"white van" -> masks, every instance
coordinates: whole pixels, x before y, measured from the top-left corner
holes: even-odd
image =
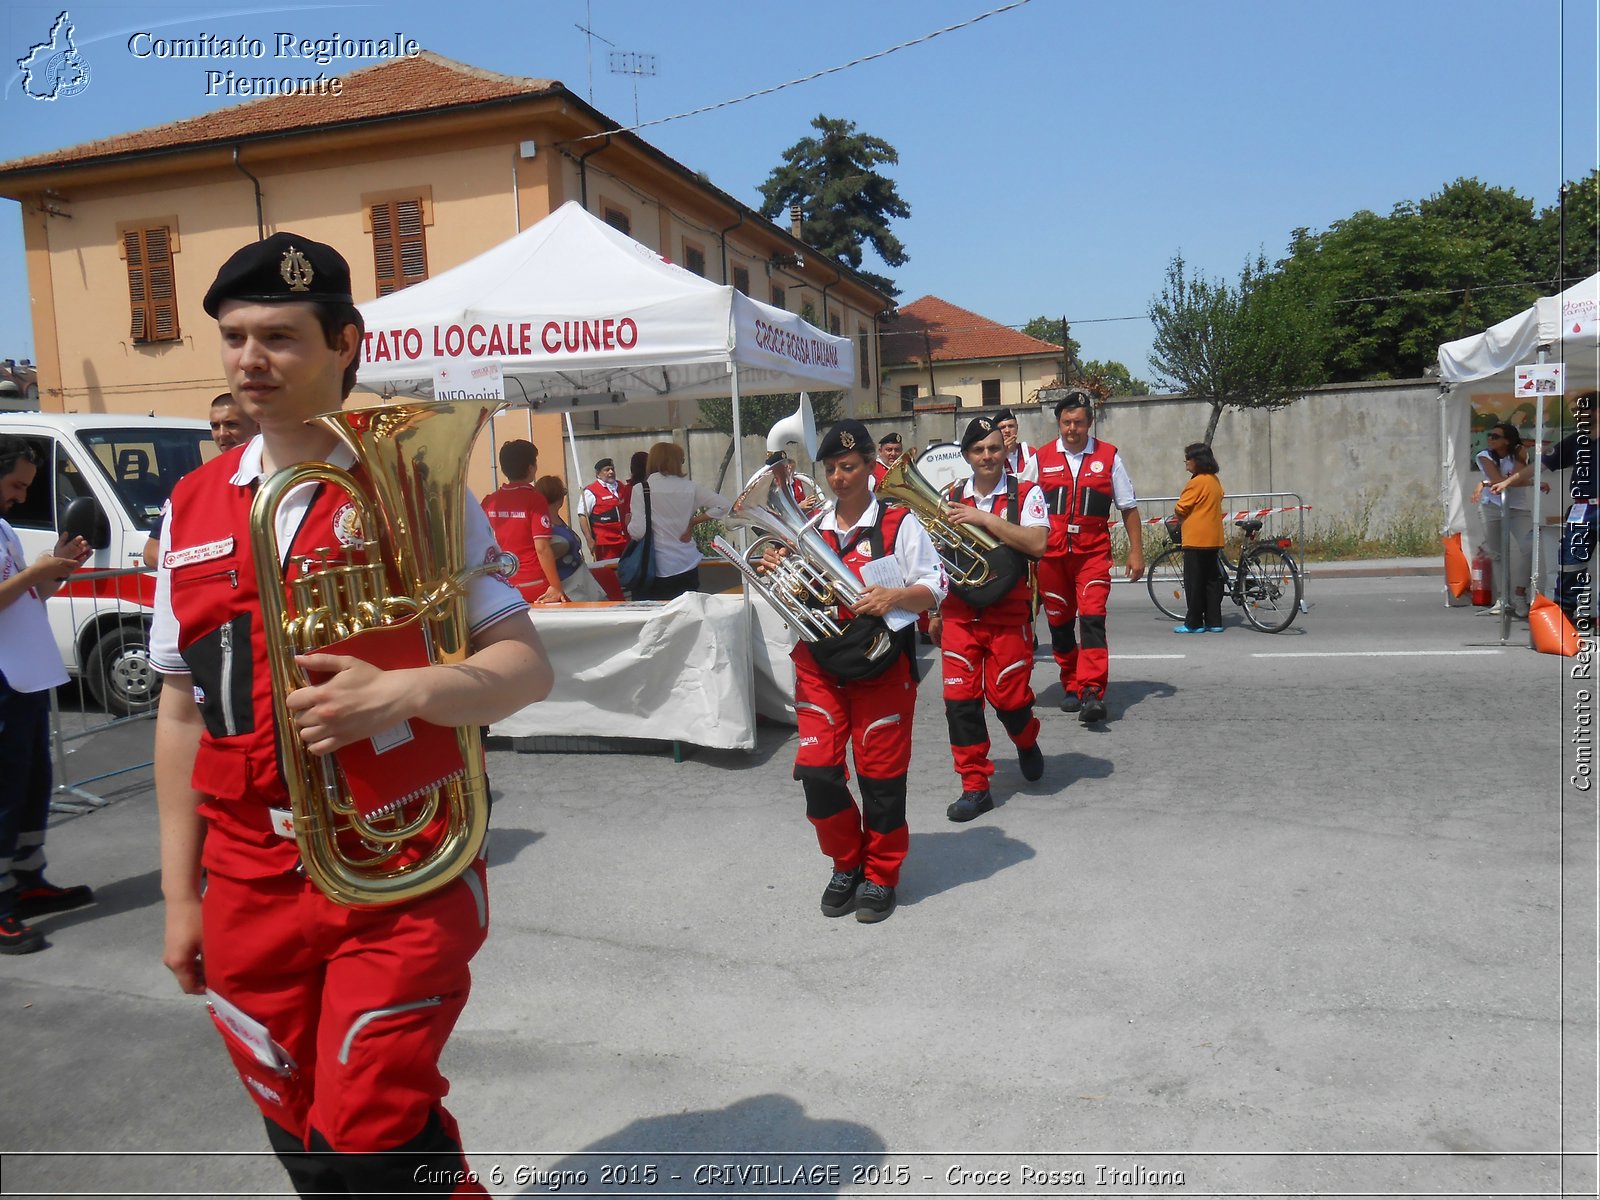
[[[83,569],[119,573],[94,579],[73,578],[46,604],[57,646],[69,671],[83,680],[93,698],[112,714],[123,715],[147,710],[155,703],[161,682],[148,663],[147,638],[154,592],[154,574],[144,568],[143,549],[157,524],[164,502],[178,479],[218,453],[206,421],[125,414],[73,414],[0,412],[0,434],[23,439],[35,448],[40,466],[26,500],[5,516],[18,534],[30,562],[54,547],[69,507],[83,497],[98,511],[98,534],[89,539],[96,548]],[[87,505],[79,504],[73,524],[78,529]]]

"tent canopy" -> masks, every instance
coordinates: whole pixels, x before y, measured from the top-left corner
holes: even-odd
[[[538,223],[484,253],[432,279],[359,306],[368,325],[357,385],[387,395],[431,396],[436,368],[499,360],[505,375],[507,399],[547,410],[590,408],[632,400],[696,399],[731,395],[735,367],[742,394],[849,389],[855,377],[854,347],[849,338],[825,334],[794,314],[750,299],[729,286],[714,284],[666,260],[569,201]]]
[[[1440,378],[1449,384],[1471,383],[1503,376],[1508,386],[1514,368],[1535,362],[1540,346],[1547,347],[1549,361],[1566,361],[1569,386],[1594,385],[1600,348],[1600,273],[1572,286],[1558,296],[1540,298],[1534,306],[1499,323],[1484,332],[1444,344],[1438,352]]]

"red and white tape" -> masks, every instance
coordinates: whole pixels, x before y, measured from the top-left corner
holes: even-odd
[[[1240,510],[1236,512],[1222,514],[1223,520],[1257,519],[1270,515],[1289,512],[1312,510],[1312,505],[1297,505],[1295,506],[1271,507],[1247,510]],[[1168,518],[1164,517],[1154,517],[1146,519],[1143,523],[1149,525],[1156,525],[1165,523]]]

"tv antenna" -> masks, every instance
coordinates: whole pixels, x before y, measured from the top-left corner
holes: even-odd
[[[614,50],[609,53],[610,72],[633,76],[633,88],[635,119],[636,127],[640,122],[638,100],[638,80],[642,77],[653,77],[657,75],[656,54]]]

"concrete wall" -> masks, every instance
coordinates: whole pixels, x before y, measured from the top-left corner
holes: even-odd
[[[1430,379],[1326,386],[1277,412],[1224,412],[1213,443],[1228,494],[1294,492],[1314,507],[1307,524],[1366,519],[1373,534],[1387,530],[1399,517],[1439,516],[1441,441],[1438,384]],[[1202,440],[1210,417],[1209,405],[1183,396],[1112,397],[1097,419],[1096,432],[1120,448],[1142,498],[1175,497],[1187,480],[1182,451],[1187,442]],[[596,458],[611,456],[625,477],[631,453],[659,440],[675,440],[686,446],[690,476],[712,488],[729,441],[724,435],[702,430],[669,429],[622,435],[578,435],[585,481]],[[870,421],[875,436],[897,428],[908,447],[957,440],[972,412],[889,415]],[[1054,418],[1047,409],[1017,410],[1023,439],[1036,446],[1054,437]],[[746,469],[752,472],[765,456],[764,439],[749,437],[745,447]],[[731,467],[723,493],[731,495],[738,488]]]

